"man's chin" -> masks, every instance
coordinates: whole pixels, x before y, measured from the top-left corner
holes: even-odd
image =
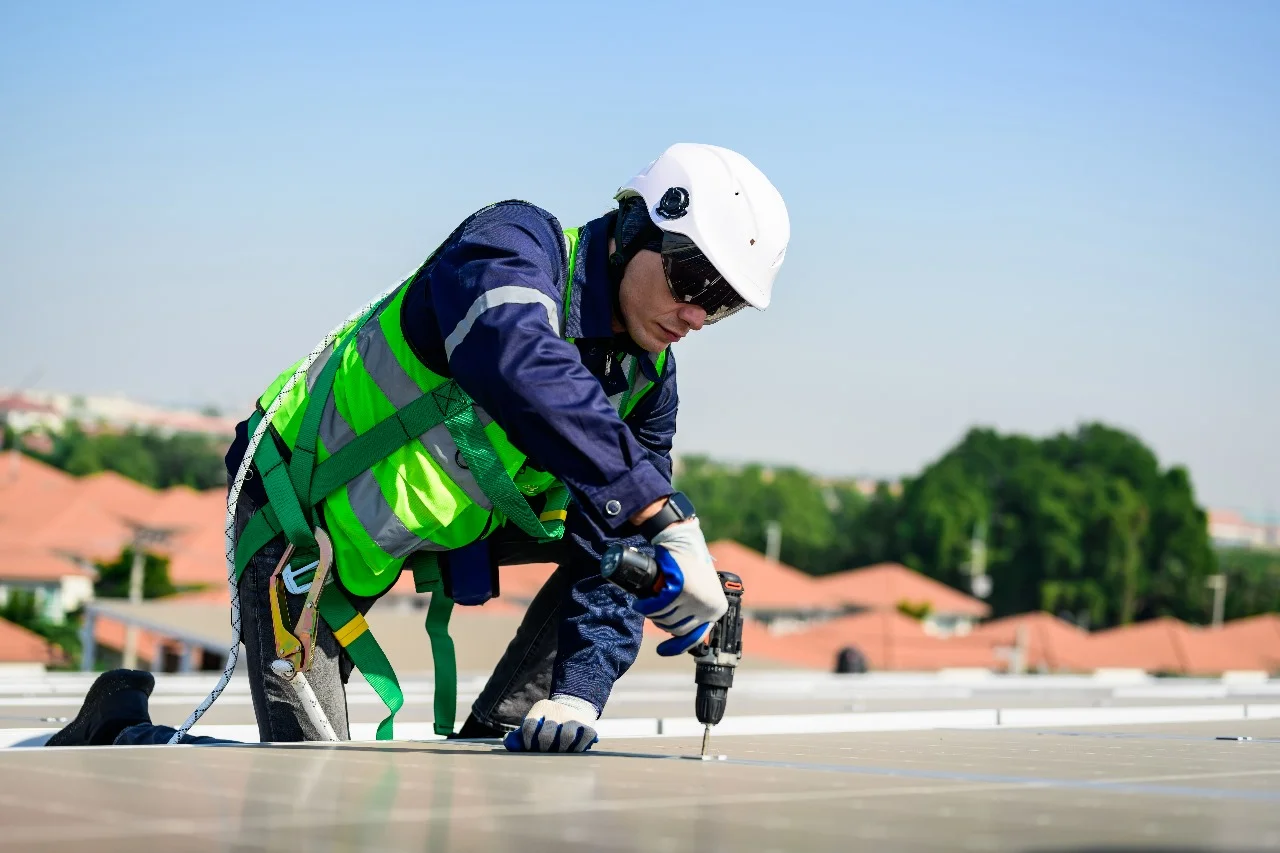
[[[656,336],[644,330],[636,330],[628,329],[628,335],[639,347],[647,352],[654,354],[662,352],[668,345],[662,336]]]
[[[650,340],[638,342],[642,349],[652,354],[657,354],[666,349],[669,344],[665,342],[652,339],[648,339]]]

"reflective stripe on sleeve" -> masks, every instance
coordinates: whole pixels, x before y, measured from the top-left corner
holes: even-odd
[[[496,288],[481,294],[472,304],[466,313],[445,340],[444,347],[447,358],[451,359],[453,352],[466,336],[480,316],[486,311],[504,304],[540,304],[546,309],[548,322],[552,330],[557,336],[561,335],[559,309],[554,300],[544,293],[534,288],[514,285],[509,285]]]

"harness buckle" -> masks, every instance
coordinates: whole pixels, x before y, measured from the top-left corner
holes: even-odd
[[[296,570],[287,564],[280,572],[286,588],[290,594],[304,594],[310,591],[312,581],[303,584],[298,584],[296,579],[301,576],[318,568],[321,561],[316,560]]]

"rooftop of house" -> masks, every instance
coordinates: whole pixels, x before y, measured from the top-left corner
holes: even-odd
[[[1019,629],[1023,630],[1025,646],[1025,664],[1029,669],[1072,670],[1086,666],[1090,653],[1090,634],[1083,629],[1051,614],[1041,611],[1005,617],[977,626],[970,635],[973,639],[989,643],[995,648],[1012,649],[1018,641]]]
[[[744,608],[751,610],[796,611],[825,611],[834,609],[832,599],[817,586],[813,577],[787,564],[770,560],[759,552],[731,540],[718,540],[708,545],[718,570],[737,574],[742,580],[744,588]]]
[[[822,576],[815,579],[818,590],[824,598],[867,609],[896,609],[900,603],[918,604],[929,603],[932,613],[960,615],[981,618],[990,615],[990,607],[986,603],[898,563],[883,563]]]
[[[25,628],[4,619],[0,619],[0,663],[37,663],[47,665],[62,662],[65,658],[61,650],[51,644],[43,637]]]
[[[1170,617],[1162,617],[1094,633],[1090,636],[1086,662],[1094,667],[1136,667],[1152,672],[1166,672],[1187,675],[1210,675],[1232,670],[1253,670],[1269,668],[1266,658],[1257,648],[1236,641],[1237,637],[1224,629],[1200,628]]]

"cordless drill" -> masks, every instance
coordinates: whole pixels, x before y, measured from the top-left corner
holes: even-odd
[[[712,627],[706,641],[687,650],[696,659],[695,680],[697,687],[695,706],[696,717],[704,726],[701,755],[705,758],[711,727],[722,720],[726,709],[728,690],[733,684],[734,670],[742,655],[742,633],[743,627],[741,605],[744,587],[738,575],[728,572],[716,572],[729,605],[727,611]],[[633,547],[614,545],[607,550],[602,559],[601,575],[614,584],[640,598],[647,598],[659,594],[665,585],[665,579],[656,560]]]

